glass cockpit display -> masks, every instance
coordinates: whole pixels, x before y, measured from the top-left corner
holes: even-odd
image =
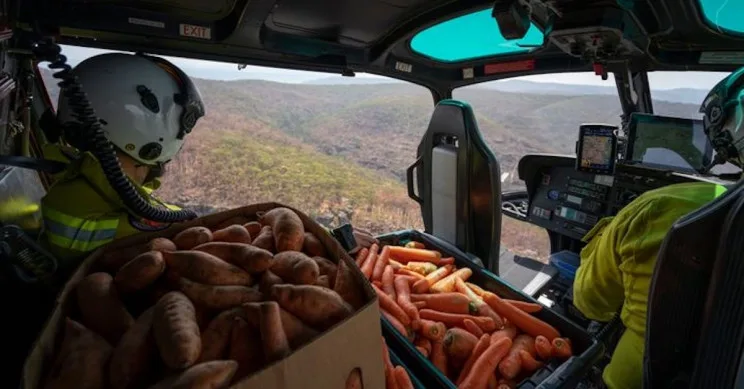
[[[592,173],[603,174],[613,174],[616,160],[617,139],[616,134],[617,127],[609,125],[599,124],[584,124],[580,126],[577,148],[576,170]]]
[[[699,171],[711,162],[714,151],[705,133],[702,120],[698,120],[633,113],[630,118],[626,159],[627,162],[639,164],[649,167],[689,173],[693,173]]]

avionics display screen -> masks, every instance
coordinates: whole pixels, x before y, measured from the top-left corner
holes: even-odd
[[[585,124],[580,127],[579,141],[577,147],[577,153],[576,170],[602,174],[613,174],[615,165],[617,140],[615,133],[616,127],[607,125],[601,125]]]
[[[705,133],[702,120],[698,120],[650,115],[633,113],[630,118],[626,161],[651,167],[689,173],[693,173],[709,164],[713,157],[713,149]]]

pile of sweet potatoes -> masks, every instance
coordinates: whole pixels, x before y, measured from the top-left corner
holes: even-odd
[[[344,261],[330,261],[325,247],[316,236],[306,231],[298,215],[288,208],[276,208],[251,219],[241,217],[230,220],[214,228],[194,227],[186,229],[169,239],[155,238],[145,244],[105,253],[95,265],[94,270],[76,285],[61,341],[43,387],[50,389],[94,389],[169,388],[214,389],[241,386],[241,380],[279,360],[354,313],[365,301],[362,287]]]
[[[441,252],[426,249],[422,243],[411,242],[404,247],[387,245],[381,248],[376,244],[359,252],[356,261],[362,272],[372,283],[378,295],[381,312],[388,321],[415,346],[417,350],[460,389],[514,389],[519,381],[533,373],[552,358],[566,359],[572,356],[571,341],[561,336],[557,329],[531,314],[543,309],[540,304],[504,299],[467,281],[473,275],[470,268],[456,269],[453,258],[442,258]],[[395,383],[388,379],[388,389],[395,388]]]

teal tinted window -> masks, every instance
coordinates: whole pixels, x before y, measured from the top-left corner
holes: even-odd
[[[487,9],[451,19],[428,28],[416,34],[411,41],[411,49],[418,54],[443,62],[455,62],[482,57],[523,53],[543,44],[544,38],[543,32],[533,24],[524,38],[516,40],[507,40],[501,35],[496,21],[491,15],[491,10]]]
[[[744,33],[744,2],[737,0],[699,0],[703,17],[711,26],[722,32],[737,33]]]

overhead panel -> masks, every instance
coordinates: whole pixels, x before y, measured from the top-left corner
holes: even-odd
[[[135,8],[148,9],[155,11],[166,12],[177,15],[198,15],[200,20],[217,20],[226,17],[233,9],[238,0],[67,0],[67,2],[74,3],[97,4],[104,5],[108,4],[122,6],[126,6]]]

